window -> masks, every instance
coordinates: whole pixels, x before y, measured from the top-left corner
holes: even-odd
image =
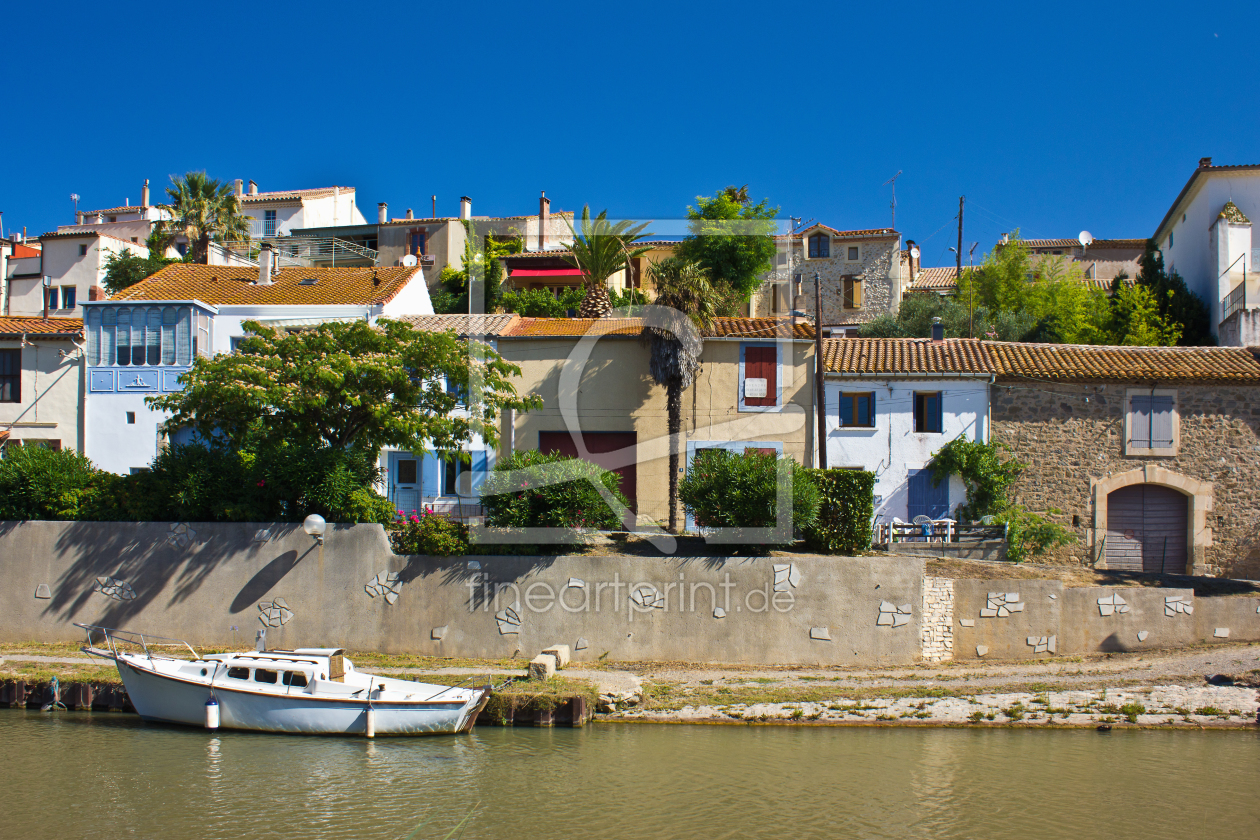
[[[88,249],[88,244],[79,244],[79,256],[86,256]]]
[[[77,307],[77,295],[75,286],[65,286],[61,288],[61,309],[69,310]]]
[[[316,278],[304,278],[299,281],[298,285],[305,286],[313,286],[318,282]]]
[[[777,347],[773,345],[745,345],[742,349],[742,372],[740,408],[774,407],[778,405],[778,395],[777,374],[778,358]]]
[[[245,680],[249,679],[249,669],[241,667],[232,667],[228,669],[227,676],[231,678]]]
[[[413,485],[418,483],[418,460],[414,459],[401,459],[397,461],[396,469],[395,482],[397,484]]]
[[[457,495],[458,487],[458,476],[469,468],[463,464],[455,453],[446,453],[443,457],[443,490],[442,495],[451,496]]]
[[[924,468],[908,473],[908,493],[907,518],[912,522],[918,516],[926,516],[933,520],[945,517],[949,513],[948,480],[943,480],[937,485],[930,468]]]
[[[915,392],[914,397],[914,431],[920,433],[940,433],[942,429],[942,401],[940,392]]]
[[[131,237],[131,242],[136,243],[138,243],[138,237]]]
[[[2,349],[0,353],[0,402],[9,403],[21,403],[21,349]]]
[[[192,359],[190,309],[175,307],[90,307],[85,317],[88,364],[93,365],[189,365]],[[77,302],[70,287],[64,287],[62,304],[71,309]],[[207,316],[201,329],[204,337],[208,335],[209,320]],[[208,336],[201,339],[208,349]]]
[[[412,230],[409,235],[409,241],[408,254],[421,256],[426,254],[426,235],[424,230]]]
[[[308,683],[306,675],[302,672],[290,671],[284,671],[282,674],[282,684],[287,686],[302,687],[306,687]]]
[[[254,681],[262,683],[275,684],[278,679],[278,674],[276,670],[260,669],[254,670]]]
[[[776,256],[776,261],[778,265],[786,265],[787,261],[787,254],[783,252],[779,252]]]
[[[47,305],[48,309],[53,310],[59,309],[59,287],[50,287],[46,289],[47,301]]]
[[[1168,242],[1169,248],[1172,248],[1174,243],[1174,233],[1170,231]]]
[[[455,397],[458,405],[467,405],[467,387],[463,385],[453,382],[448,378],[445,383],[445,389],[446,393]]]
[[[840,396],[839,415],[841,427],[873,427],[875,423],[875,396],[873,392],[842,392]]]
[[[180,242],[175,245],[177,251],[180,255],[182,257],[187,255],[188,247],[188,243],[184,242]]]
[[[808,241],[809,255],[810,258],[829,258],[830,254],[830,239],[826,234],[819,233],[809,237]]]
[[[276,210],[266,210],[264,213],[264,236],[273,238],[276,234]]]
[[[842,278],[843,307],[847,309],[859,309],[862,305],[862,282],[860,278],[852,275],[847,275]]]
[[[130,425],[134,425],[136,421],[136,416],[135,412],[129,411],[126,414],[126,423]]]
[[[1128,405],[1125,418],[1126,438],[1126,455],[1176,455],[1179,445],[1179,416],[1177,411],[1175,391],[1167,389],[1130,389],[1127,394]]]
[[[850,246],[848,249],[848,260],[855,261],[859,260],[859,247],[855,246]]]
[[[117,221],[117,216],[109,216],[107,220],[111,223],[113,223]]]

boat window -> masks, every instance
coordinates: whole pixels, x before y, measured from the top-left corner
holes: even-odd
[[[264,683],[271,683],[273,684],[277,682],[277,672],[273,670],[259,669],[254,670],[254,681]]]
[[[228,677],[238,679],[247,680],[249,677],[249,669],[240,667],[232,667],[228,669]]]
[[[284,685],[300,687],[305,687],[307,683],[306,675],[302,672],[290,671],[284,671],[282,681]]]

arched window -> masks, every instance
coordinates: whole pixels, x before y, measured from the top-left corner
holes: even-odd
[[[830,239],[826,234],[818,233],[809,237],[808,241],[809,255],[810,258],[829,258],[830,254]]]

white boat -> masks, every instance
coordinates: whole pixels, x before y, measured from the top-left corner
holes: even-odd
[[[205,727],[308,734],[408,735],[451,734],[469,731],[490,696],[490,685],[469,688],[421,683],[367,674],[355,669],[341,649],[317,648],[254,651],[201,656],[187,642],[91,625],[77,624],[89,633],[85,653],[114,661],[133,707],[146,720]],[[191,658],[167,652],[170,647],[191,653]]]

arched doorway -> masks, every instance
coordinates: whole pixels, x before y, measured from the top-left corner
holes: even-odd
[[[1186,573],[1189,541],[1189,497],[1174,488],[1148,483],[1136,483],[1114,490],[1107,495],[1106,551],[1106,567],[1110,569],[1158,573]]]

